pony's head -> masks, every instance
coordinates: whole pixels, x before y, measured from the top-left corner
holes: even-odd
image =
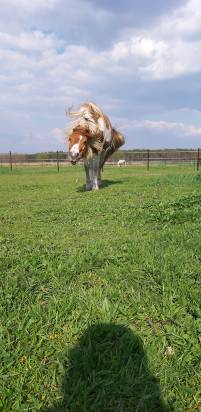
[[[88,127],[77,126],[72,129],[68,135],[68,148],[71,159],[71,164],[76,164],[80,159],[85,158],[88,160],[92,159],[93,153],[100,153],[103,147],[103,135],[102,131],[101,131],[95,135],[92,135]]]
[[[82,158],[86,156],[87,154],[89,142],[90,137],[91,137],[89,132],[87,129],[80,127],[74,127],[71,131],[68,136],[68,148],[71,159],[71,163],[74,164]]]

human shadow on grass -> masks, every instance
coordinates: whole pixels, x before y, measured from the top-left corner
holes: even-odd
[[[174,411],[165,405],[161,396],[159,381],[153,376],[149,370],[141,339],[128,328],[124,326],[112,324],[98,324],[88,328],[82,336],[75,347],[70,350],[66,372],[63,383],[63,401],[48,409],[42,412],[110,412],[159,412]]]
[[[100,189],[103,189],[109,186],[116,184],[121,184],[124,182],[121,180],[115,180],[103,179],[101,182]],[[77,192],[86,192],[86,186],[85,184],[77,188]]]

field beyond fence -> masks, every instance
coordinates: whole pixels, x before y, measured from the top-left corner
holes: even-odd
[[[199,170],[201,163],[201,153],[200,149],[185,150],[181,149],[174,149],[152,150],[146,149],[148,150],[122,151],[116,152],[106,163],[112,165],[116,165],[119,159],[123,159],[126,161],[126,165],[136,165],[143,166],[148,170],[153,165],[155,164],[167,166],[166,165],[188,164],[192,165],[192,169]],[[26,166],[55,166],[58,172],[61,167],[66,166],[70,164],[70,155],[66,152],[52,152],[29,154],[14,153],[10,151],[9,153],[4,153],[0,154],[0,167],[7,166],[12,171],[13,167]],[[78,162],[82,164],[82,161]]]

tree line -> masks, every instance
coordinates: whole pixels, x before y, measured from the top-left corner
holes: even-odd
[[[120,159],[124,159],[128,161],[137,160],[135,161],[146,160],[148,155],[152,159],[158,159],[156,160],[165,159],[174,159],[189,160],[194,158],[197,152],[197,149],[183,149],[180,148],[176,149],[156,149],[152,150],[144,149],[138,149],[120,150],[114,153],[110,159],[113,161],[117,161]],[[5,162],[9,161],[11,154],[13,161],[18,162],[29,162],[40,161],[44,160],[49,161],[58,159],[62,161],[68,160],[68,153],[63,151],[48,151],[44,152],[40,152],[28,154],[10,152],[8,153],[0,154],[0,160]]]

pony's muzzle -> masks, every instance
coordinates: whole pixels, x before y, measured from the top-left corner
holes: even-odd
[[[71,161],[71,162],[74,166],[80,159],[80,154],[78,153],[70,153]]]

